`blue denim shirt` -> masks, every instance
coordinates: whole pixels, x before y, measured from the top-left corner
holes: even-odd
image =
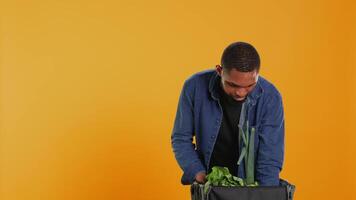
[[[184,83],[180,96],[173,129],[171,136],[171,143],[175,157],[180,167],[184,171],[180,181],[184,185],[188,185],[193,183],[197,173],[203,171],[207,172],[211,156],[220,127],[222,120],[222,109],[217,97],[220,77],[215,70],[206,70],[195,74],[188,78]],[[255,138],[255,179],[263,186],[270,186],[279,185],[279,174],[282,169],[284,154],[284,113],[281,95],[274,85],[260,75],[255,87],[248,95],[242,106],[239,125],[244,124],[245,120],[249,121],[250,127],[254,127],[256,131]],[[245,178],[244,161],[239,165],[237,175],[242,178]],[[240,153],[243,145],[240,140],[239,151]],[[195,136],[195,143],[193,143],[193,136]]]

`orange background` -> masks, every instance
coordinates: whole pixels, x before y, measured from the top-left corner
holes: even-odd
[[[176,162],[171,148],[170,139],[179,94],[184,80],[193,73],[219,65],[222,50],[231,42],[244,41],[252,43],[261,55],[261,75],[274,83],[281,92],[284,100],[286,123],[286,144],[284,168],[280,176],[297,185],[296,200],[337,199],[355,199],[356,179],[356,138],[353,126],[356,118],[356,76],[355,3],[351,1],[294,0],[290,1],[163,1],[122,1],[46,0],[24,1],[8,0],[1,4],[1,109],[0,200],[31,200],[150,199],[155,200],[164,199],[181,200],[190,198],[189,187],[180,185],[181,170]]]

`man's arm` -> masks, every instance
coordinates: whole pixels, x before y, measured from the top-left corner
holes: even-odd
[[[180,95],[179,100],[176,116],[172,133],[171,138],[171,142],[174,154],[177,161],[180,167],[184,171],[181,181],[182,185],[188,185],[193,183],[196,177],[196,176],[200,178],[202,176],[197,174],[200,172],[206,173],[206,170],[198,155],[192,142],[194,133],[194,102],[193,98],[194,88],[194,84],[193,79],[188,79],[184,84],[182,91]]]
[[[259,146],[257,154],[256,163],[256,178],[260,185],[268,186],[275,186],[279,185],[279,174],[282,169],[284,156],[284,137],[285,133],[284,124],[284,115],[282,99],[281,95],[278,92],[278,94],[268,97],[267,101],[265,105],[264,112],[262,118],[261,126],[259,129]]]

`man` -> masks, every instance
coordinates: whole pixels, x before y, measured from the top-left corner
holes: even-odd
[[[282,169],[284,154],[284,113],[281,95],[274,85],[259,75],[260,59],[257,50],[251,45],[244,42],[235,42],[226,47],[221,58],[221,65],[217,65],[215,70],[207,70],[195,74],[186,80],[180,95],[176,116],[171,137],[172,147],[177,161],[184,173],[181,179],[183,185],[191,184],[195,181],[201,183],[206,181],[205,177],[211,170],[212,166],[219,166],[228,167],[231,174],[242,178],[246,177],[243,160],[241,164],[236,165],[244,142],[238,140],[239,126],[243,126],[246,121],[255,129],[255,178],[261,186],[275,186],[280,184],[279,174]],[[195,135],[195,143],[192,142]]]

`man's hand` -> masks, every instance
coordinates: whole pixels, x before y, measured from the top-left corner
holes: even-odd
[[[205,183],[206,181],[206,173],[204,172],[201,172],[197,173],[197,174],[195,178],[195,180],[199,183]]]

